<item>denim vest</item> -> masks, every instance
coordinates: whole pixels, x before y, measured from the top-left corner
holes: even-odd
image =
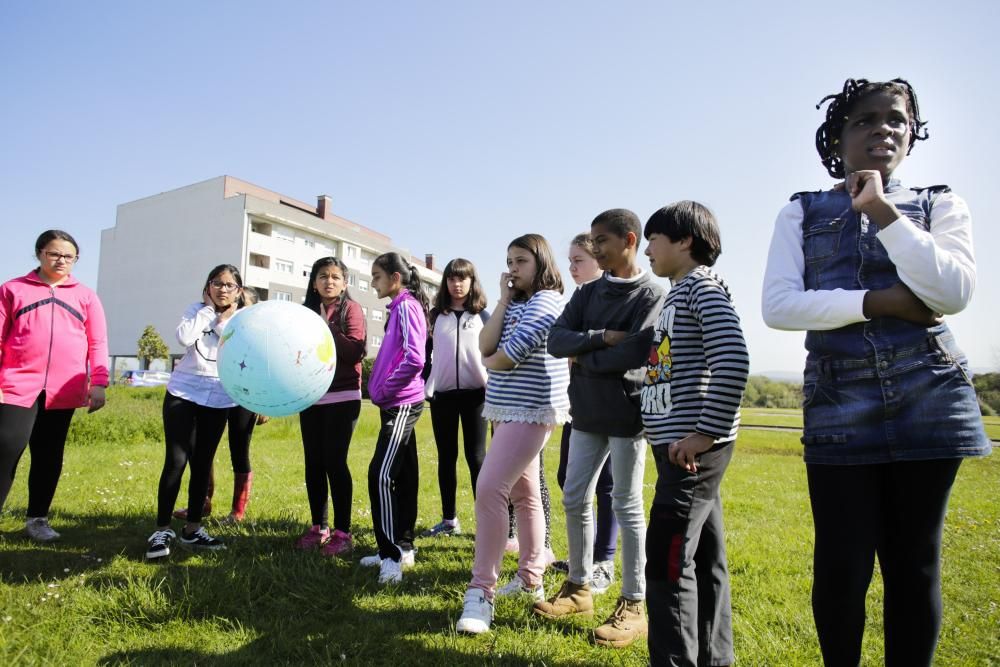
[[[875,290],[887,288],[900,282],[896,269],[876,234],[880,229],[864,215],[852,210],[850,196],[842,190],[798,193],[791,198],[800,201],[804,212],[802,230],[805,265],[804,286],[806,290]],[[828,331],[808,331],[805,344],[810,362],[826,359],[876,363],[880,369],[887,369],[896,358],[932,349],[934,339],[948,332],[947,326],[943,324],[928,328],[895,318],[876,318]],[[946,186],[906,189],[894,178],[885,188],[886,197],[907,218],[893,224],[905,224],[907,220],[925,231],[929,231],[931,206],[940,193],[950,191]]]

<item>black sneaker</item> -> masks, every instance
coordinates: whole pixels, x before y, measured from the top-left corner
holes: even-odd
[[[146,559],[151,560],[168,556],[170,553],[170,545],[172,541],[176,536],[173,530],[168,528],[163,530],[156,530],[148,539],[147,546],[147,550],[145,555]]]
[[[199,527],[199,529],[190,535],[182,533],[179,539],[182,544],[192,549],[199,550],[216,550],[225,549],[225,544],[220,540],[211,536],[205,531],[204,527]]]
[[[556,560],[549,564],[550,568],[556,571],[566,573],[568,574],[569,570],[569,566],[568,561],[564,560]]]

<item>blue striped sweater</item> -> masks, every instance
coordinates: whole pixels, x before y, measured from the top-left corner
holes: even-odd
[[[566,361],[554,357],[546,351],[548,333],[563,308],[561,294],[552,290],[542,290],[534,294],[525,302],[513,302],[506,308],[499,348],[517,365],[511,370],[489,370],[484,417],[492,421],[510,421],[557,425],[569,421],[569,402],[568,395],[569,373]]]

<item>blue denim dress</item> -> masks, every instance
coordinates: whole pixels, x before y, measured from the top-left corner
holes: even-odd
[[[984,455],[992,450],[985,433],[966,360],[945,323],[927,328],[895,318],[878,318],[828,331],[808,331],[806,338],[807,357],[803,387],[804,433],[802,438],[805,463],[840,465],[874,464]],[[795,194],[803,208],[804,287],[809,290],[871,290],[887,288],[900,281],[896,269],[876,235],[879,226],[852,210],[850,198],[843,190]],[[929,230],[931,205],[946,186],[906,189],[893,179],[885,189],[886,196],[909,221],[923,230]]]

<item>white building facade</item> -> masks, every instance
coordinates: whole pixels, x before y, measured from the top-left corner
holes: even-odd
[[[417,267],[426,292],[432,296],[440,286],[441,274],[434,269],[432,254],[419,261],[404,250],[393,246],[389,237],[332,214],[330,197],[320,196],[315,207],[229,176],[223,176],[117,206],[116,226],[102,231],[97,291],[107,314],[110,356],[135,358],[138,339],[146,325],[154,325],[175,356],[185,352],[173,335],[182,313],[189,304],[199,300],[210,269],[222,263],[239,267],[245,286],[256,288],[262,300],[304,301],[311,267],[316,259],[330,255],[341,259],[349,268],[349,291],[362,306],[367,320],[369,355],[375,355],[382,340],[387,299],[378,299],[370,286],[371,263],[378,255],[395,250]]]

